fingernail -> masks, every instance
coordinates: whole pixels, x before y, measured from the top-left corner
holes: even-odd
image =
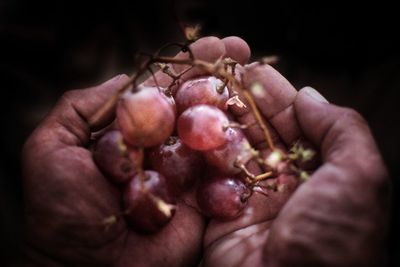
[[[123,74],[120,74],[116,76],[111,79],[112,81],[116,81],[120,79],[122,75]]]
[[[314,100],[321,103],[329,103],[326,98],[321,95],[318,91],[311,87],[307,86],[302,89],[306,94]]]

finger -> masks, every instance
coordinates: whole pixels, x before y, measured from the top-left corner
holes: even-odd
[[[234,87],[229,87],[230,94],[237,94],[240,96],[240,100],[245,104],[245,107],[240,107],[237,105],[230,105],[229,110],[239,123],[248,126],[244,131],[252,146],[259,150],[267,149],[267,146],[264,133],[257,123],[256,117],[251,110],[250,106],[246,98],[241,94],[239,90]],[[274,144],[281,143],[281,139],[276,131],[269,122],[270,121],[263,120],[265,125],[269,132],[272,140]],[[239,64],[236,68],[236,77],[239,81],[242,78],[243,74],[247,69]]]
[[[233,37],[227,37],[221,40],[216,37],[204,37],[198,40],[189,46],[194,58],[200,60],[211,63],[215,62],[219,59],[225,57],[229,57],[241,64],[246,63],[250,56],[250,49],[246,42],[238,37],[231,36]],[[162,71],[158,71],[154,76],[149,78],[144,84],[153,86],[158,85],[162,87],[168,87],[174,79]],[[183,75],[180,80],[180,83],[193,77],[205,74],[204,70],[195,67]],[[176,75],[190,67],[189,65],[169,64]],[[188,52],[180,52],[175,57],[175,59],[187,59],[191,57]]]
[[[246,42],[242,39],[238,37],[234,36],[230,36],[230,37],[223,38],[222,41],[225,46],[226,54],[226,56],[231,58],[237,62],[239,63],[237,64],[243,65],[247,63],[250,57],[251,53],[250,48]]]
[[[269,65],[256,63],[247,66],[243,73],[243,80],[244,86],[250,90],[258,107],[266,120],[273,126],[283,141],[288,145],[290,145],[300,137],[300,130],[296,121],[293,107],[293,103],[297,93],[295,89],[285,78]]]
[[[195,59],[199,59],[211,63],[215,63],[219,59],[229,57],[236,61],[240,64],[244,64],[249,59],[250,55],[250,49],[246,42],[238,37],[231,36],[221,40],[215,37],[206,37],[204,41],[200,42],[202,39],[193,44],[193,54]],[[189,72],[182,76],[182,80],[184,81],[193,77],[205,74],[204,70],[195,67]],[[172,65],[177,73],[178,73],[186,69],[189,66],[179,65]],[[180,58],[189,58],[189,54],[180,53],[175,57]]]
[[[265,260],[272,265],[302,266],[306,262],[317,265],[346,266],[377,266],[384,240],[388,208],[388,187],[387,174],[379,152],[367,124],[363,118],[353,110],[339,107],[329,104],[318,92],[311,88],[304,88],[299,93],[294,103],[295,109],[299,123],[306,137],[317,146],[321,148],[324,163],[311,177],[310,181],[300,186],[281,211],[271,230],[265,249]],[[347,257],[338,257],[338,251]]]
[[[309,87],[305,87],[299,92],[294,105],[299,123],[307,139],[312,142],[315,146],[320,147],[322,158],[325,163],[330,163],[343,169],[353,170],[356,167],[363,167],[358,170],[366,170],[365,177],[380,175],[374,175],[374,166],[365,165],[366,159],[378,167],[383,165],[380,154],[367,123],[360,114],[353,110],[348,108],[344,108],[328,104],[327,100],[315,90]]]
[[[41,147],[41,149],[48,148],[52,149],[67,146],[83,146],[87,144],[89,140],[91,131],[97,129],[91,129],[88,120],[107,100],[119,90],[121,86],[127,82],[128,78],[126,75],[119,75],[100,85],[88,89],[80,90],[72,90],[67,92],[62,96],[53,109],[30,137],[31,145]],[[114,110],[110,111],[102,119],[98,125],[99,127],[103,127],[110,123],[114,115]]]
[[[259,150],[268,149],[267,145],[265,141],[265,136],[263,130],[259,126],[255,117],[253,113],[247,111],[246,113],[236,117],[236,119],[240,124],[247,125],[247,127],[244,131],[249,140],[253,147]],[[270,134],[273,142],[275,144],[281,143],[281,140],[278,134],[268,121],[263,121]]]
[[[224,43],[220,39],[216,37],[203,37],[198,40],[189,46],[194,58],[211,63],[215,62],[220,58],[224,56],[226,52]],[[174,79],[162,71],[158,71],[155,75],[144,82],[145,85],[149,85],[153,86],[158,85],[162,87],[168,87]],[[198,68],[193,68],[180,78],[183,80],[189,79],[191,77],[199,75],[205,72]],[[190,65],[168,64],[174,73],[178,74],[183,71],[190,67]],[[190,57],[189,52],[180,52],[173,58],[178,59],[189,59]]]

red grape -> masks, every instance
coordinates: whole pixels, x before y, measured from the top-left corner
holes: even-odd
[[[225,128],[229,123],[229,121],[224,113],[219,109],[213,106],[207,105],[196,105],[185,110],[179,117],[177,127],[179,136],[184,144],[195,150],[208,150],[216,148],[224,144],[226,140],[226,133]]]
[[[247,200],[250,195],[250,190],[241,180],[231,177],[219,175],[215,175],[210,178],[204,179],[197,189],[197,201],[200,208],[205,215],[218,220],[230,220],[236,218],[241,215],[247,203]]]
[[[205,166],[203,157],[201,153],[193,150],[181,142],[179,138],[172,135],[165,143],[152,149],[149,154],[150,161],[153,169],[159,172],[166,177],[168,183],[175,193],[178,194],[193,184],[195,180],[201,177]]]
[[[134,149],[125,145],[122,135],[119,131],[114,130],[107,132],[97,140],[94,146],[93,151],[93,158],[97,165],[104,174],[112,181],[118,183],[123,183],[128,181],[135,175],[136,171],[134,166],[128,157],[128,151],[129,149],[132,156],[135,151]]]
[[[229,97],[229,90],[219,78],[212,77],[202,77],[184,82],[176,92],[174,98],[162,88],[141,85],[134,90],[123,94],[116,106],[116,120],[119,130],[108,132],[96,143],[93,153],[94,160],[101,170],[113,181],[122,183],[127,181],[123,188],[123,203],[125,219],[130,227],[139,233],[156,233],[171,220],[175,212],[175,198],[192,186],[197,185],[197,204],[205,216],[224,221],[234,219],[242,215],[253,189],[240,179],[239,175],[248,175],[237,166],[246,164],[255,154],[241,129],[230,127],[236,123],[234,117],[228,117],[227,104]],[[176,120],[177,110],[180,115]]]
[[[152,233],[157,231],[171,220],[174,214],[174,209],[172,204],[175,203],[172,196],[169,191],[164,176],[154,171],[144,171],[145,180],[143,189],[141,186],[141,178],[139,174],[135,175],[125,189],[124,194],[124,205],[126,209],[126,217],[129,225],[138,231],[146,233]]]
[[[206,104],[213,105],[223,110],[227,110],[226,103],[229,97],[229,92],[226,86],[223,86],[223,82],[215,77],[209,76],[187,81],[181,85],[177,92],[175,96],[176,105],[179,113],[181,113],[188,108],[200,104]]]
[[[224,145],[214,149],[205,152],[205,156],[208,163],[218,168],[219,171],[226,174],[235,174],[239,173],[242,169],[237,168],[235,164],[246,164],[253,156],[250,144],[240,129],[234,128],[228,128],[226,134],[227,141]]]
[[[147,147],[161,144],[170,136],[174,128],[175,118],[175,112],[170,98],[159,92],[158,88],[154,87],[141,87],[137,92],[133,93],[130,92],[124,95],[118,104],[117,109],[117,120],[123,136],[126,141],[131,144],[137,146],[143,146]]]

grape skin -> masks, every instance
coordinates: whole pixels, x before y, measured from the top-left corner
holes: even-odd
[[[166,216],[157,206],[152,196],[160,199],[168,204],[174,204],[175,202],[168,188],[165,177],[157,172],[148,170],[144,172],[145,177],[144,184],[144,188],[141,187],[141,178],[139,174],[135,175],[126,187],[123,194],[124,205],[126,210],[126,218],[130,226],[138,231],[145,233],[153,233],[158,231],[172,219],[173,213],[169,216]]]
[[[130,92],[124,95],[117,105],[117,121],[125,140],[132,145],[140,147],[146,147],[158,145],[164,142],[171,134],[174,128],[175,120],[175,111],[171,102],[171,99],[159,92],[158,88],[154,87],[144,87],[133,93]]]
[[[204,152],[208,164],[212,165],[218,168],[219,171],[226,174],[238,174],[242,170],[236,166],[241,165],[245,165],[253,156],[252,151],[250,145],[248,141],[240,129],[234,128],[228,128],[226,136],[227,136],[227,142],[223,145],[217,148]]]
[[[247,203],[247,200],[250,194],[250,190],[246,186],[241,180],[231,177],[224,176],[219,174],[203,180],[199,186],[197,192],[197,201],[200,208],[205,215],[213,218],[214,219],[225,221],[234,219],[241,215]]]
[[[226,141],[226,128],[229,123],[228,119],[224,113],[219,109],[213,106],[207,105],[196,105],[183,112],[178,119],[177,127],[179,136],[184,144],[195,150],[201,150],[201,151],[213,149],[223,145]]]
[[[223,82],[215,77],[212,76],[208,77],[203,77],[187,81],[181,85],[176,94],[175,99],[178,112],[181,113],[191,106],[202,104],[206,104],[215,106],[222,110],[226,110],[227,108],[226,103],[229,98],[229,92],[227,87],[223,86]],[[221,92],[217,91],[221,89]]]
[[[120,132],[116,130],[107,132],[97,140],[95,144],[92,152],[93,158],[97,165],[100,169],[112,182],[119,183],[123,183],[127,182],[135,175],[136,171],[134,166],[128,157],[128,151],[129,149],[132,156],[135,152],[134,149],[129,147],[124,144],[123,138]]]
[[[191,149],[180,141],[179,137],[171,136],[165,143],[150,150],[149,156],[152,168],[166,177],[168,183],[174,192],[174,193],[178,194],[193,185],[196,180],[201,178],[205,165],[203,155],[199,152]]]
[[[108,159],[108,162],[95,159],[96,163],[111,181],[124,183],[123,196],[124,213],[128,224],[139,233],[156,233],[172,219],[174,209],[169,217],[157,206],[155,199],[160,200],[167,205],[175,203],[175,198],[198,182],[196,199],[200,209],[204,215],[217,220],[225,221],[234,219],[241,215],[251,194],[251,189],[241,180],[234,176],[242,171],[236,164],[245,164],[252,158],[253,153],[248,141],[240,129],[229,127],[230,121],[224,112],[227,108],[226,103],[230,94],[225,86],[220,94],[216,89],[224,83],[215,77],[203,77],[185,82],[177,91],[174,98],[164,95],[161,88],[140,86],[133,92],[125,93],[117,104],[116,119],[120,131],[105,133],[110,135],[109,140],[103,144],[110,147],[93,151]],[[145,171],[144,187],[142,187],[141,178],[136,170],[125,177],[124,173],[112,174],[103,170],[108,165],[120,171],[124,169],[120,165],[124,162],[134,169],[133,165],[125,152],[121,154],[121,147],[116,145],[124,141],[130,150],[129,156],[135,156],[133,146],[144,148],[145,158],[140,161],[142,166],[151,169]],[[214,168],[212,172],[204,177],[204,170]],[[180,115],[176,121],[177,110]],[[179,135],[170,137],[172,133]],[[120,156],[112,158],[114,154]]]

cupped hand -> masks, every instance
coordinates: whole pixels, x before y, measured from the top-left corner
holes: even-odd
[[[389,189],[388,176],[379,151],[367,123],[356,111],[331,104],[313,88],[307,87],[297,92],[289,82],[270,66],[254,63],[241,69],[244,84],[249,89],[257,82],[257,88],[264,88],[254,92],[253,96],[271,132],[277,148],[287,149],[299,139],[315,148],[318,152],[321,164],[316,165],[308,182],[298,185],[298,180],[293,176],[282,174],[277,178],[281,187],[277,192],[269,191],[267,196],[255,192],[251,198],[243,216],[236,220],[224,223],[213,221],[208,225],[205,236],[205,252],[203,260],[204,266],[336,266],[382,266],[384,262],[384,253],[389,205]],[[271,151],[267,148],[261,131],[257,125],[246,131],[253,144],[266,155]],[[245,123],[254,122],[254,115],[247,109],[232,108],[239,122]]]
[[[387,205],[387,175],[381,157],[366,123],[356,112],[330,104],[312,88],[305,88],[297,92],[281,75],[268,65],[252,64],[241,69],[243,81],[248,88],[256,80],[264,90],[257,93],[254,97],[271,131],[277,147],[285,150],[298,139],[308,140],[319,152],[322,163],[313,173],[309,182],[299,185],[295,176],[283,175],[277,178],[282,186],[277,192],[269,191],[267,196],[255,192],[249,200],[249,204],[240,218],[228,222],[206,221],[194,207],[193,192],[188,192],[178,203],[177,211],[172,221],[155,235],[143,236],[131,231],[121,219],[107,227],[103,222],[106,217],[121,213],[120,193],[99,171],[93,161],[88,146],[91,134],[95,129],[90,129],[88,121],[98,108],[128,80],[124,74],[94,88],[68,92],[26,142],[23,153],[24,187],[26,214],[26,253],[27,265],[58,266],[196,266],[201,258],[203,266],[372,266],[379,260],[386,227]],[[249,57],[249,48],[241,39],[230,37],[220,40],[214,37],[202,38],[191,46],[196,58],[211,62],[227,55],[244,65]],[[252,143],[265,154],[269,153],[259,129],[253,126],[246,132]],[[246,109],[231,108],[238,121],[246,123],[254,121],[253,115]],[[167,75],[157,73],[158,85],[168,85],[171,80]],[[184,75],[183,80],[202,74],[195,68]],[[114,115],[109,113],[99,127],[108,126]],[[178,73],[183,66],[174,66]],[[183,52],[176,57],[186,57]],[[256,173],[262,171],[253,166]],[[154,83],[152,78],[145,83]]]
[[[105,218],[121,213],[120,192],[103,175],[95,165],[88,147],[92,131],[98,129],[91,129],[88,122],[93,114],[129,79],[126,75],[120,75],[92,89],[68,91],[26,142],[23,152],[24,190],[26,213],[26,245],[24,251],[26,265],[40,266],[195,266],[200,261],[205,223],[203,216],[190,204],[192,193],[188,194],[178,202],[176,214],[171,222],[156,234],[143,236],[129,230],[124,221],[120,220],[108,226],[103,223]],[[196,58],[209,62],[214,62],[222,57],[228,56],[243,64],[249,59],[250,52],[246,43],[239,38],[229,37],[221,40],[215,37],[206,37],[199,40],[191,45],[191,50]],[[157,73],[157,79],[160,86],[167,85],[171,81],[168,75]],[[183,80],[202,74],[199,69],[194,68],[183,76]],[[113,114],[107,114],[97,127],[105,127],[113,119]],[[182,52],[176,56],[181,58],[189,56]],[[181,66],[174,66],[178,74]],[[154,79],[149,79],[146,83],[152,83]]]

